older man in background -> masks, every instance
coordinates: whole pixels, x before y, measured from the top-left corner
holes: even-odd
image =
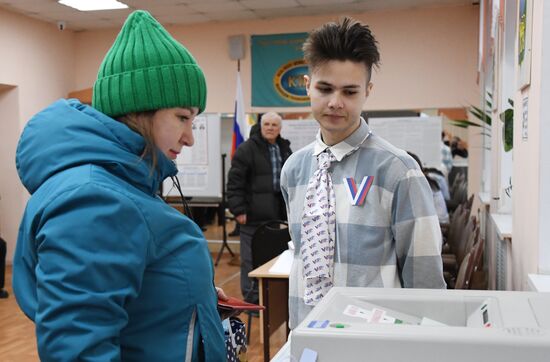
[[[228,202],[230,210],[235,216],[236,220],[240,225],[241,290],[246,301],[258,303],[258,292],[257,287],[253,288],[248,274],[252,269],[251,241],[253,233],[261,222],[280,219],[286,220],[286,210],[280,187],[280,175],[282,166],[292,152],[290,148],[290,142],[280,136],[282,125],[281,115],[270,111],[262,116],[259,124],[254,125],[250,132],[250,138],[239,146],[234,155],[228,177],[227,190]]]

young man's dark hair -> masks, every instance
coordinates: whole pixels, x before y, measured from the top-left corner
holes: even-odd
[[[304,57],[310,68],[315,68],[320,65],[332,60],[338,60],[343,61],[347,60],[364,63],[368,71],[369,82],[373,66],[378,66],[380,61],[380,55],[378,49],[378,43],[368,26],[348,17],[344,17],[339,23],[332,22],[324,24],[319,28],[311,32],[303,46]]]

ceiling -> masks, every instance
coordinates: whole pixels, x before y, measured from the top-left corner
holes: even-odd
[[[56,25],[60,20],[66,23],[66,29],[76,31],[90,30],[102,28],[117,28],[121,26],[129,13],[137,9],[144,9],[150,11],[163,25],[168,25],[247,20],[259,20],[293,16],[301,16],[345,13],[350,14],[376,10],[395,9],[410,9],[414,8],[468,5],[479,2],[472,0],[153,0],[119,0],[128,5],[130,9],[83,12],[60,4],[55,0],[0,0],[0,8],[19,13]]]

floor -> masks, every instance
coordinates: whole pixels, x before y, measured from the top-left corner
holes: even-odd
[[[25,317],[18,307],[14,298],[11,285],[12,275],[12,270],[9,265],[6,271],[6,288],[10,294],[9,299],[0,299],[0,362],[34,362],[39,361],[36,345],[33,323]],[[240,291],[240,275],[238,263],[238,258],[234,259],[225,251],[216,270],[215,283],[229,295],[242,298]],[[248,351],[248,362],[263,362],[263,346],[260,340],[259,318],[253,318],[251,334]],[[284,326],[271,336],[270,350],[272,358],[286,341]],[[220,240],[222,234],[221,227],[209,225],[204,233],[207,240]],[[228,233],[235,226],[228,222]],[[244,314],[240,316],[246,324],[248,318]],[[238,244],[231,246],[233,250],[238,252]],[[212,256],[215,260],[217,253],[213,252]],[[238,237],[234,237],[230,240],[238,240]]]

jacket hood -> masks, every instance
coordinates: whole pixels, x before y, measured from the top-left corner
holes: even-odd
[[[16,153],[16,165],[19,176],[26,189],[32,194],[47,180],[55,174],[69,168],[90,164],[101,166],[113,174],[127,181],[148,193],[155,193],[164,178],[177,174],[177,169],[174,163],[158,150],[158,168],[151,173],[150,160],[140,158],[146,143],[143,137],[129,128],[124,124],[109,117],[93,108],[73,99],[69,100],[60,99],[33,117],[26,125],[19,141]]]
[[[251,128],[249,132],[249,137],[255,136],[256,135],[261,137],[261,129],[260,124],[261,123],[257,122]]]

